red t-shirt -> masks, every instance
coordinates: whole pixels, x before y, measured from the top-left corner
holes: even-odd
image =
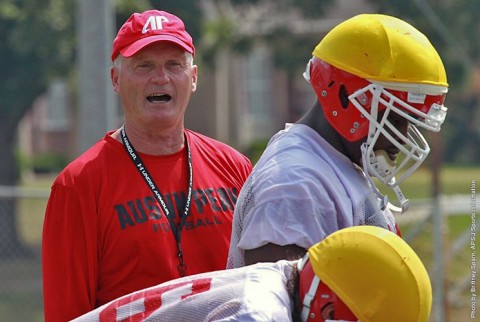
[[[43,278],[45,318],[47,322],[69,320],[123,295],[179,277],[177,248],[175,239],[162,209],[120,142],[112,138],[109,133],[81,156],[64,169],[53,183],[46,211],[43,232]],[[234,205],[240,190],[253,166],[247,158],[227,145],[186,129],[193,162],[193,190],[190,214],[181,233],[181,242],[187,275],[224,269],[229,247]],[[164,156],[155,156],[138,153],[158,187],[170,213],[175,215],[177,223],[183,213],[188,187],[188,165],[186,152],[184,148],[177,153]]]

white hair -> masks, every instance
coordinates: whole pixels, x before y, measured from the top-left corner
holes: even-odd
[[[122,54],[119,53],[113,62],[113,67],[120,69],[122,65],[122,58],[124,58]],[[188,65],[193,66],[193,63],[194,59],[193,54],[190,53],[186,51],[185,50],[187,62]]]

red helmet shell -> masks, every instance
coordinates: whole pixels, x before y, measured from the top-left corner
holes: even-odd
[[[369,125],[367,119],[363,117],[360,111],[348,100],[348,96],[357,90],[369,85],[370,83],[366,80],[337,68],[313,56],[310,68],[310,81],[318,99],[322,106],[326,117],[329,122],[340,135],[351,142],[357,141],[365,137],[368,133]],[[364,102],[366,106],[370,106],[370,97],[368,102]]]
[[[354,104],[350,101],[348,97],[357,91],[366,87],[371,84],[368,80],[337,68],[330,64],[316,57],[313,57],[310,66],[310,81],[318,99],[322,106],[326,117],[328,121],[340,135],[349,141],[354,142],[362,139],[367,136],[369,129],[369,121]],[[427,115],[434,104],[443,105],[445,94],[435,95],[426,95],[423,103],[415,103],[409,102],[409,92],[389,89],[388,92],[403,102],[408,102],[408,105],[412,106],[413,110],[408,110],[401,106],[396,106],[400,109],[410,114],[416,115],[418,111]],[[370,92],[366,92],[359,100],[360,103],[367,112],[371,110],[372,96]],[[385,104],[378,104],[378,111],[379,113],[387,108]],[[387,98],[383,97],[387,101],[391,101]]]
[[[327,285],[320,281],[314,297],[310,305],[310,310],[306,321],[311,322],[323,322],[327,320],[334,320],[357,321],[355,316],[341,300],[335,294]],[[315,277],[315,274],[309,260],[307,262],[299,274],[299,290],[300,300],[303,306],[303,300],[308,292]]]

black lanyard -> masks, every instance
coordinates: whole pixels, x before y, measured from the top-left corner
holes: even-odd
[[[140,157],[129,140],[125,130],[125,126],[122,126],[121,131],[121,136],[125,150],[126,150],[132,161],[159,203],[169,223],[172,232],[176,241],[177,245],[179,264],[177,268],[181,276],[185,276],[185,274],[187,267],[184,262],[182,249],[181,246],[181,231],[189,214],[192,197],[193,183],[193,171],[191,153],[186,134],[185,137],[185,144],[187,151],[187,156],[189,172],[188,191],[183,216],[182,214],[180,225],[177,227],[174,220],[174,214],[170,214],[165,202],[161,195],[157,186]]]

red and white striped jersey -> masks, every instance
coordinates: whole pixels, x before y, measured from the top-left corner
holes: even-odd
[[[283,260],[275,263],[261,263],[236,269],[216,271],[184,277],[167,282],[126,295],[108,303],[74,320],[76,322],[148,321],[180,321],[184,322],[219,321],[291,321],[292,305],[291,297],[287,286],[292,274],[292,268],[296,263]]]

